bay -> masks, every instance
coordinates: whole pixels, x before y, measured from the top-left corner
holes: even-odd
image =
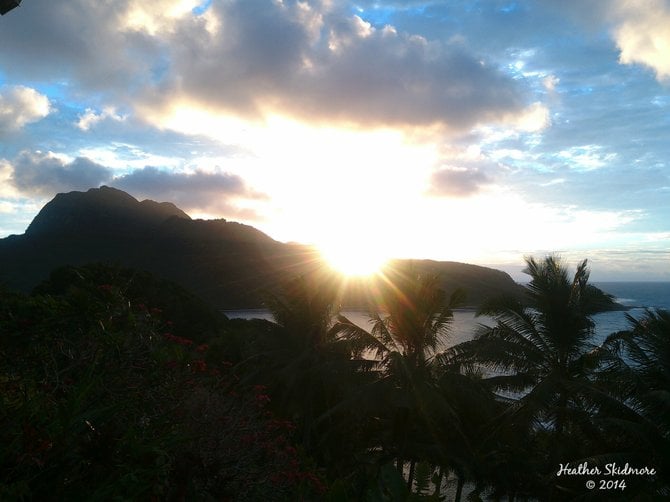
[[[647,308],[670,310],[670,282],[598,282],[593,285],[614,296],[615,300],[627,309],[601,313],[594,316],[596,336],[596,343],[601,343],[609,334],[629,328],[629,323],[625,314],[638,318],[644,315]],[[459,309],[454,312],[454,318],[451,328],[451,334],[445,345],[450,346],[472,339],[479,325],[494,326],[494,322],[491,318],[484,316],[476,317],[473,309]],[[224,312],[229,318],[252,319],[256,318],[273,321],[272,314],[266,309],[225,310]],[[369,330],[372,326],[366,311],[358,310],[345,310],[341,313],[358,325],[365,329]]]

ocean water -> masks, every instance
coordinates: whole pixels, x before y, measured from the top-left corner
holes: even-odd
[[[615,300],[628,310],[622,311],[604,312],[593,317],[596,327],[596,342],[600,343],[612,333],[626,329],[630,326],[625,314],[638,318],[643,316],[647,308],[670,310],[670,282],[600,282],[593,285],[614,296]],[[484,316],[476,317],[473,310],[463,309],[455,312],[451,330],[451,335],[445,345],[450,346],[471,339],[474,335],[479,324],[491,326],[495,323],[491,318]],[[247,319],[258,318],[273,321],[272,314],[266,309],[252,309],[250,310],[241,310],[223,311],[228,317]],[[347,310],[341,313],[358,325],[366,329],[371,329],[370,321],[365,311]]]
[[[613,332],[629,329],[629,323],[625,315],[628,314],[635,318],[641,318],[645,313],[646,309],[661,309],[670,310],[670,282],[598,282],[593,284],[613,296],[617,302],[626,307],[627,311],[615,311],[598,314],[593,317],[596,324],[596,335],[600,341]]]

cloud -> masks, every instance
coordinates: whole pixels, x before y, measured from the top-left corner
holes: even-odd
[[[13,171],[11,164],[5,159],[0,159],[0,198],[8,197],[9,198],[13,197],[17,195],[16,190],[11,183]]]
[[[557,157],[565,161],[568,168],[580,171],[590,171],[600,169],[609,165],[617,158],[617,153],[602,153],[603,147],[599,145],[583,145],[568,148],[557,153]]]
[[[536,102],[524,109],[522,113],[517,116],[514,121],[514,124],[517,130],[525,132],[539,132],[546,128],[550,125],[550,116],[548,108],[544,105],[538,102]]]
[[[129,192],[138,197],[169,201],[185,209],[196,210],[202,210],[215,209],[230,214],[240,215],[240,209],[231,204],[232,199],[263,199],[267,197],[249,188],[241,177],[223,172],[206,172],[199,170],[189,173],[164,171],[154,167],[146,167],[115,178],[112,182],[115,187]]]
[[[447,196],[464,197],[472,195],[478,192],[482,186],[491,183],[491,178],[478,168],[471,168],[450,166],[441,169],[433,173],[430,181],[431,187],[429,193],[434,195],[443,196]]]
[[[619,64],[639,64],[652,69],[656,74],[657,80],[667,82],[670,78],[670,2],[663,0],[572,0],[546,0],[553,5],[556,13],[566,14],[583,27],[596,31],[605,26],[609,31],[619,50]]]
[[[658,80],[670,82],[670,3],[663,0],[619,0],[614,7],[613,12],[616,24],[613,31],[614,38],[620,50],[620,62],[624,64],[641,64],[651,68],[655,71]]]
[[[202,2],[183,0],[164,0],[153,2],[118,1],[112,4],[90,0],[59,2],[32,0],[0,33],[0,65],[11,77],[71,81],[85,89],[101,92],[102,101],[136,106],[148,115],[166,115],[176,106],[186,105],[260,118],[277,113],[312,121],[336,121],[356,125],[408,127],[439,125],[451,129],[466,129],[478,123],[507,120],[525,108],[524,86],[468,48],[465,42],[433,40],[389,27],[376,28],[354,14],[350,2],[311,1],[235,0],[213,3],[198,16],[192,11]],[[89,127],[98,114],[85,114],[79,127]]]
[[[169,41],[172,59],[171,72],[161,84],[162,97],[168,96],[169,102],[196,102],[203,106],[216,106],[223,110],[255,116],[277,112],[317,121],[336,121],[358,125],[422,126],[438,125],[458,129],[468,128],[479,122],[496,121],[521,111],[524,106],[521,85],[458,43],[434,41],[408,33],[400,33],[391,27],[378,29],[342,9],[291,1],[279,2],[245,0],[213,4],[208,13],[217,20],[217,30],[208,31],[202,18],[185,18]]]
[[[62,158],[52,153],[33,152],[23,151],[12,163],[13,173],[11,177],[11,183],[20,191],[25,194],[41,196],[50,196],[56,193],[77,190],[82,190],[98,186],[111,177],[111,170],[86,158],[79,157],[70,161]]]
[[[41,94],[32,88],[21,86],[5,86],[0,89],[0,137],[2,137],[5,133],[18,130],[22,128],[27,124],[37,121],[47,116],[50,111],[50,103],[47,97]]]
[[[100,122],[109,119],[119,122],[125,121],[126,117],[118,114],[114,107],[105,107],[101,112],[97,113],[93,109],[87,108],[83,114],[78,117],[77,126],[81,131],[87,131]]]
[[[131,77],[134,72],[141,74],[142,66],[146,66],[140,58],[127,57],[130,50],[136,48],[136,55],[141,56],[140,50],[150,50],[149,46],[142,47],[142,42],[125,36],[117,28],[125,8],[122,2],[107,3],[88,0],[71,0],[67,2],[53,2],[49,0],[35,0],[22,3],[21,10],[8,23],[4,23],[0,32],[0,45],[3,49],[0,55],[0,65],[9,77],[51,81],[57,80],[74,81],[89,88],[108,89],[135,81]]]
[[[77,190],[84,190],[104,184],[108,184],[129,192],[137,197],[172,202],[185,209],[202,211],[211,210],[230,216],[258,217],[253,211],[247,211],[237,206],[237,202],[243,200],[266,201],[267,196],[250,188],[240,176],[223,172],[207,172],[197,169],[192,172],[175,172],[152,167],[146,167],[134,170],[125,175],[115,176],[115,170],[97,163],[86,157],[71,159],[52,153],[22,151],[12,162],[4,161],[0,163],[0,180],[4,179],[17,192],[0,191],[0,195],[52,196],[56,193]]]

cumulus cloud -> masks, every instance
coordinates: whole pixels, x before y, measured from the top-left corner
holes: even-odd
[[[619,50],[619,63],[642,65],[653,70],[658,80],[667,83],[670,79],[670,0],[545,0],[543,4],[551,7],[554,16],[568,16],[571,20],[584,29],[589,30],[595,35],[604,27],[608,29]]]
[[[466,128],[480,122],[499,120],[522,109],[524,104],[518,83],[470,52],[464,44],[434,41],[387,27],[379,30],[343,9],[335,9],[330,3],[274,2],[263,0],[240,0],[213,4],[208,14],[216,19],[216,30],[208,30],[202,18],[184,18],[168,41],[171,46],[172,72],[161,84],[161,95],[172,101],[194,102],[235,112],[262,116],[267,113],[278,112],[313,120],[338,121],[362,125],[424,126],[437,124],[452,128]]]
[[[133,103],[144,110],[169,112],[175,105],[183,104],[258,117],[279,113],[312,120],[335,121],[360,125],[424,126],[433,124],[461,130],[482,122],[501,120],[521,111],[525,107],[522,85],[468,49],[464,42],[441,42],[387,27],[377,29],[353,14],[349,2],[310,1],[234,0],[213,3],[199,16],[191,11],[201,2],[184,0],[165,0],[141,3],[128,0],[111,3],[83,0],[64,2],[33,0],[0,33],[0,65],[13,74],[37,78],[73,79],[86,88],[109,93],[125,104]],[[28,39],[19,35],[28,32],[35,34]],[[99,114],[83,116],[94,120]],[[86,119],[79,126],[91,126]]]
[[[129,174],[115,178],[112,182],[114,186],[132,193],[139,197],[170,201],[183,208],[200,210],[217,209],[236,214],[240,212],[229,202],[233,199],[262,199],[267,197],[249,188],[241,177],[223,172],[206,172],[199,170],[189,173],[164,171],[154,167],[146,167],[134,171]]]
[[[620,62],[626,64],[641,64],[653,69],[659,80],[670,82],[670,3],[665,0],[618,0],[614,6],[613,15],[615,19],[614,37],[620,50]]]
[[[70,160],[64,159],[52,153],[32,152],[23,151],[12,163],[13,172],[11,178],[11,183],[22,193],[30,195],[49,196],[59,192],[65,192],[75,190],[82,190],[98,186],[111,177],[111,172],[108,168],[81,157]]]
[[[18,130],[28,124],[39,120],[47,116],[50,111],[50,103],[47,97],[41,94],[32,88],[21,86],[6,86],[0,88],[0,137],[5,133]]]

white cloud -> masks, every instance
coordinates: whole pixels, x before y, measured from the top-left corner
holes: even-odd
[[[47,116],[50,111],[50,103],[48,98],[31,88],[23,86],[6,86],[0,89],[0,135],[7,132],[19,130],[27,124],[37,121]]]
[[[641,64],[652,68],[660,81],[670,81],[670,3],[664,0],[618,0],[613,9],[615,21],[614,37],[620,50],[620,62],[624,64]]]
[[[541,103],[537,102],[528,107],[519,115],[515,119],[514,124],[517,129],[524,132],[538,132],[543,130],[550,125],[550,116],[549,111],[546,106]]]
[[[558,153],[558,157],[566,161],[569,168],[580,171],[591,171],[605,167],[617,157],[617,153],[602,153],[603,147],[599,145],[583,145],[569,148]]]
[[[10,163],[4,159],[0,159],[0,197],[6,197],[13,198],[18,196],[18,192],[13,186],[11,182],[12,175],[13,173],[13,169]]]
[[[106,146],[82,148],[77,152],[78,156],[87,158],[99,164],[104,165],[115,171],[123,172],[127,172],[134,169],[139,169],[149,166],[160,166],[164,168],[176,169],[182,167],[183,159],[155,154],[145,151],[137,145],[113,142]]]
[[[101,112],[97,113],[94,109],[87,108],[84,113],[80,115],[76,126],[83,131],[87,131],[100,122],[104,120],[109,119],[119,122],[125,121],[127,117],[125,116],[119,115],[114,107],[105,107]]]

